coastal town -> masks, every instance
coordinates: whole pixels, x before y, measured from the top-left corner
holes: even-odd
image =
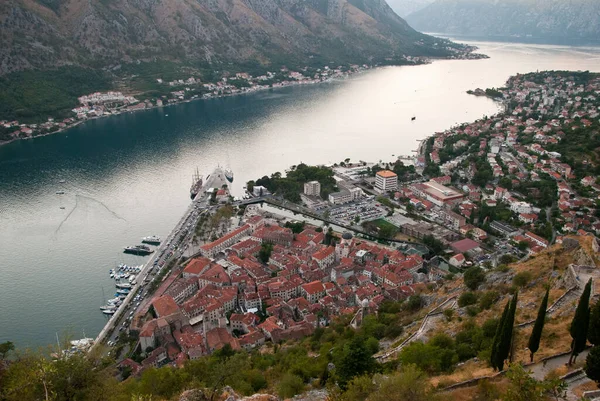
[[[352,162],[348,159],[329,166],[292,166],[284,178],[278,173],[247,183],[244,200],[230,197],[227,187],[210,189],[212,228],[206,231],[205,220],[199,221],[192,245],[194,255],[183,259],[163,279],[146,306],[137,310],[126,332],[135,338],[135,351],[119,363],[136,374],[151,366],[182,365],[187,359],[196,359],[220,349],[251,350],[308,336],[340,316],[348,316],[351,327],[359,327],[365,314],[376,313],[384,301],[415,300],[427,304],[428,295],[443,282],[473,266],[488,270],[519,260],[527,260],[570,235],[591,236],[600,234],[596,153],[600,111],[600,78],[586,73],[545,72],[511,77],[506,87],[484,92],[505,104],[500,114],[440,132],[422,142],[415,157],[401,156],[389,163]],[[584,135],[590,147],[577,147]]]
[[[38,123],[21,123],[17,120],[9,121],[0,121],[0,125],[9,133],[9,140],[26,139],[62,131],[88,120],[153,108],[165,106],[198,99],[206,99],[230,96],[296,85],[303,85],[320,83],[328,80],[346,77],[352,74],[370,69],[368,65],[352,65],[347,67],[331,68],[327,66],[316,69],[314,75],[306,75],[309,68],[299,71],[290,71],[286,67],[276,72],[267,72],[263,75],[255,77],[245,72],[224,76],[216,82],[203,82],[199,77],[191,76],[187,78],[167,81],[157,77],[156,84],[166,94],[157,97],[141,99],[137,96],[125,94],[119,91],[98,92],[78,97],[79,106],[72,109],[72,116],[60,120],[49,116],[46,122]],[[405,61],[410,64],[423,64],[425,60],[408,56]]]
[[[354,64],[331,67],[326,65],[320,68],[303,67],[296,71],[285,67],[254,76],[248,72],[222,73],[220,78],[214,81],[203,80],[198,74],[171,80],[156,77],[154,91],[163,94],[150,96],[130,90],[126,93],[119,91],[96,92],[78,97],[78,105],[71,110],[72,115],[65,118],[59,118],[55,116],[47,116],[47,121],[39,122],[21,122],[17,120],[0,120],[0,145],[15,140],[32,138],[60,132],[89,120],[160,107],[201,99],[207,99],[253,93],[266,90],[298,85],[310,85],[342,78],[380,66],[381,65]],[[462,45],[459,49],[455,49],[451,59],[478,59],[488,57],[475,52],[475,46]],[[405,55],[389,61],[393,65],[416,65],[427,64],[431,62],[429,58]]]

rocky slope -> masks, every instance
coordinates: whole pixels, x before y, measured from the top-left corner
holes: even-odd
[[[130,62],[163,60],[204,64],[256,61],[262,64],[309,59],[340,62],[345,61],[359,62],[402,54],[415,55],[445,55],[438,40],[416,32],[402,19],[396,15],[384,0],[3,0],[0,4],[0,75],[15,71],[46,68],[65,65],[79,65],[103,67]]]
[[[548,42],[567,43],[571,41],[582,42],[597,42],[600,38],[600,2],[596,0],[452,0],[438,0],[430,5],[408,16],[407,21],[416,29],[426,32],[433,32],[462,35],[507,37],[514,36],[542,40]]]

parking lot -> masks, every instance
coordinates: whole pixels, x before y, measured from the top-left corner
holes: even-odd
[[[387,215],[387,211],[385,207],[379,204],[373,199],[365,199],[359,201],[337,206],[330,209],[330,218],[338,221],[346,225],[356,224],[356,216],[358,216],[361,222],[375,220]]]

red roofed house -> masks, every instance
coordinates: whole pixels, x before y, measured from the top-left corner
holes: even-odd
[[[201,249],[202,254],[209,257],[213,257],[218,253],[231,246],[237,242],[242,238],[250,234],[252,230],[250,225],[246,224],[245,225],[231,232],[211,243],[203,245]]]
[[[480,248],[480,244],[473,240],[467,238],[450,244],[453,250],[457,253],[463,253],[471,251],[476,251]]]
[[[238,340],[234,338],[229,334],[225,328],[214,328],[206,333],[207,350],[211,353],[223,347],[228,344],[235,350],[239,350],[240,348]]]
[[[132,376],[136,376],[141,372],[142,368],[142,366],[138,363],[129,358],[125,358],[119,365],[119,368],[122,372],[125,368],[129,368],[131,370],[131,374]]]
[[[232,330],[237,330],[244,333],[249,333],[250,329],[256,326],[260,321],[259,317],[253,313],[239,314],[234,313],[230,316],[229,320]]]
[[[228,286],[232,283],[229,276],[225,270],[221,265],[214,264],[206,271],[199,277],[199,287],[202,288],[210,284],[213,284],[219,287]]]
[[[520,213],[519,216],[519,220],[525,223],[532,223],[537,220],[538,216],[536,214],[530,213]]]
[[[465,260],[465,259],[464,255],[459,253],[453,256],[449,259],[449,264],[452,266],[456,267],[460,267],[464,264]]]
[[[311,303],[315,303],[326,294],[325,287],[322,282],[318,281],[313,281],[313,282],[302,285],[302,292],[306,299]]]
[[[318,264],[321,269],[323,269],[329,266],[335,262],[335,247],[328,246],[316,252],[312,255],[312,259]]]
[[[529,239],[539,246],[546,248],[548,245],[548,241],[541,237],[529,231],[525,233],[525,237]]]
[[[244,335],[238,339],[240,346],[244,349],[248,351],[255,348],[262,346],[265,342],[265,335],[260,331],[256,330],[252,332]]]
[[[141,348],[143,350],[150,348],[154,348],[156,344],[155,330],[157,326],[156,324],[156,320],[151,320],[145,324],[140,332],[139,337]]]
[[[171,315],[179,311],[179,308],[172,297],[168,295],[164,295],[151,302],[157,317],[163,317]]]
[[[203,257],[198,257],[191,260],[183,271],[183,277],[186,278],[194,276],[198,276],[206,270],[210,264],[210,259]]]

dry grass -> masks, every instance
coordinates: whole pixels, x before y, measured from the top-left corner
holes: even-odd
[[[430,383],[434,386],[446,387],[447,386],[479,377],[492,375],[494,372],[492,368],[488,367],[486,362],[478,361],[480,362],[469,361],[457,368],[453,373],[445,375],[435,376],[430,379]]]
[[[592,391],[597,390],[600,388],[599,387],[595,382],[591,381],[583,384],[574,388],[573,391],[574,395],[579,398],[582,397],[584,392],[587,391]]]
[[[561,280],[568,267],[573,261],[573,251],[565,251],[561,245],[554,245],[537,256],[522,263],[511,265],[510,270],[507,274],[511,276],[519,272],[526,271],[530,272],[534,285],[520,290],[519,295],[519,305],[516,318],[516,323],[522,323],[535,319],[547,285],[551,286],[549,304],[551,305],[566,292]],[[547,318],[539,349],[533,361],[538,361],[543,358],[565,352],[570,349],[571,338],[568,331],[577,298],[562,305],[560,309]],[[492,374],[492,369],[488,367],[485,361],[469,361],[450,374],[437,376],[430,379],[432,385],[442,387],[475,378]],[[532,325],[515,330],[514,361],[526,364],[530,363],[530,355],[527,349],[527,343],[532,329]],[[495,285],[491,288],[501,293],[501,299],[493,305],[491,309],[482,311],[472,319],[481,326],[487,319],[499,317],[505,304],[510,298],[508,291],[509,286]],[[455,316],[451,321],[440,320],[434,332],[443,332],[451,335],[458,332],[468,317],[459,318]],[[455,291],[464,285],[461,278],[450,282],[445,282],[442,288],[438,289],[438,294],[445,293],[459,294],[463,291]],[[591,237],[577,237],[583,249],[598,260],[591,250]],[[451,392],[460,400],[472,393],[466,389]],[[567,372],[560,368],[555,373],[559,375]],[[434,333],[428,333],[428,337],[432,337]]]

